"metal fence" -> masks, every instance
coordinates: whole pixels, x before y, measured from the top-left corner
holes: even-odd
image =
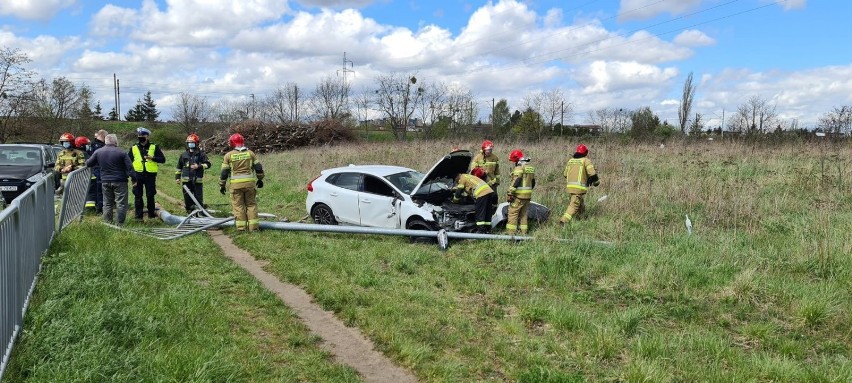
[[[66,227],[76,219],[81,219],[84,212],[87,195],[91,179],[92,169],[88,167],[82,167],[68,174],[64,184],[63,193],[58,221],[57,233]]]
[[[0,213],[0,346],[2,346],[2,361],[0,365],[0,380],[3,375],[15,341],[21,330],[25,313],[41,267],[41,257],[49,247],[55,234],[54,175],[49,175],[35,184],[14,200]]]

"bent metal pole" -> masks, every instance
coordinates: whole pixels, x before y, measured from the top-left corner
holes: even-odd
[[[437,238],[442,231],[434,231],[399,229],[392,229],[369,227],[313,224],[301,223],[260,221],[259,225],[261,229],[289,231],[324,232],[339,233],[362,234],[390,235],[431,238]],[[509,240],[513,241],[532,240],[534,237],[524,236],[481,234],[456,232],[446,232],[447,238],[459,239]],[[173,215],[160,208],[159,213],[161,220],[170,225],[178,225],[185,222],[201,223],[212,220],[208,218],[190,218]],[[235,222],[231,221],[219,226],[233,226]]]

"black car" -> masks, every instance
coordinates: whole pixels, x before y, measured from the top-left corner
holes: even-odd
[[[15,198],[21,194],[38,181],[54,172],[55,158],[49,145],[33,144],[0,144],[0,191],[6,203],[10,203]]]

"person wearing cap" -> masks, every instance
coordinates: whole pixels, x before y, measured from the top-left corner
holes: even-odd
[[[535,169],[527,164],[532,160],[525,155],[521,150],[517,149],[511,152],[509,156],[509,162],[515,165],[511,175],[511,179],[507,193],[507,199],[510,204],[508,210],[508,216],[506,226],[506,233],[513,236],[518,230],[522,236],[528,234],[528,210],[533,190],[536,184],[535,177]]]
[[[201,206],[196,206],[186,189],[183,190],[184,200],[184,205],[187,213],[191,213],[195,209],[200,209],[204,207],[203,183],[204,170],[210,168],[211,164],[205,152],[199,147],[200,139],[198,135],[192,133],[185,139],[186,149],[178,159],[177,168],[175,174],[175,180],[177,184],[186,186]]]
[[[560,221],[561,224],[569,223],[573,218],[575,214],[582,214],[584,210],[584,197],[590,186],[599,186],[600,182],[599,178],[591,161],[587,158],[588,154],[588,148],[583,144],[578,144],[572,157],[568,160],[563,174],[566,178],[567,184],[566,188],[570,198],[568,206]]]
[[[147,204],[148,214],[149,218],[156,218],[156,212],[154,196],[156,195],[156,180],[159,164],[163,164],[166,160],[164,155],[159,147],[148,140],[151,133],[147,128],[141,127],[136,128],[138,143],[132,146],[128,153],[136,175],[136,182],[134,182],[132,190],[134,197],[135,219],[140,221],[144,219],[144,209]],[[143,201],[143,192],[145,199]]]

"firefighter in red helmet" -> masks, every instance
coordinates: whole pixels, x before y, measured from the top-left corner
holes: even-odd
[[[186,150],[183,152],[178,160],[177,167],[175,174],[175,182],[187,188],[183,189],[184,205],[187,213],[191,213],[195,209],[200,209],[204,207],[203,181],[204,174],[204,170],[210,168],[211,164],[206,154],[199,146],[200,140],[199,136],[193,133],[187,136],[185,143]],[[193,196],[201,206],[194,206]]]
[[[469,174],[461,173],[455,177],[455,181],[454,194],[452,200],[453,203],[459,203],[463,193],[473,199],[475,212],[476,222],[474,232],[479,233],[490,233],[491,229],[491,218],[494,213],[493,207],[496,203],[497,195],[493,190],[480,176],[484,174],[484,170],[480,167],[475,167]]]
[[[66,132],[61,135],[59,139],[60,145],[62,145],[63,149],[59,154],[55,166],[55,171],[61,173],[61,183],[59,187],[56,191],[57,194],[62,194],[64,190],[65,182],[68,176],[68,174],[77,169],[85,166],[85,155],[82,151],[75,149],[75,137],[70,133]]]
[[[576,214],[582,214],[584,210],[584,197],[590,186],[599,186],[600,182],[599,178],[591,161],[587,158],[588,154],[588,148],[583,144],[578,144],[572,157],[568,160],[563,174],[566,178],[567,184],[566,188],[569,195],[569,203],[567,208],[559,222],[563,224],[570,222]]]
[[[469,171],[477,167],[481,167],[485,171],[485,176],[480,178],[486,181],[491,188],[496,191],[500,181],[499,160],[497,155],[493,153],[494,145],[490,140],[484,140],[481,146],[480,152],[474,157],[469,167]]]
[[[528,165],[530,158],[524,155],[522,151],[516,149],[509,154],[509,161],[515,165],[511,175],[511,181],[507,193],[507,199],[510,204],[508,211],[508,215],[506,227],[507,234],[512,235],[519,231],[521,235],[526,235],[528,231],[528,209],[535,183],[535,169]]]
[[[232,150],[225,154],[222,164],[219,183],[220,187],[220,193],[225,194],[226,190],[226,183],[230,182],[232,211],[235,218],[235,225],[238,231],[254,231],[259,229],[259,221],[256,200],[256,188],[262,188],[264,175],[262,167],[255,153],[246,147],[244,137],[238,132],[229,137],[229,144]]]

